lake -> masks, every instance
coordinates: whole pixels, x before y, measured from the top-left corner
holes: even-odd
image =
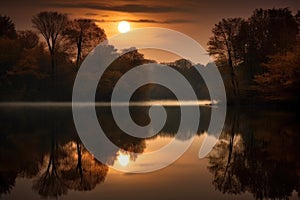
[[[300,135],[299,114],[290,109],[286,109],[255,107],[228,108],[225,124],[220,139],[211,152],[203,159],[198,158],[199,149],[206,135],[212,109],[219,108],[200,105],[193,108],[200,109],[201,118],[195,138],[192,144],[184,154],[173,164],[156,172],[136,174],[121,172],[113,169],[95,159],[92,153],[85,148],[77,134],[72,117],[72,110],[70,106],[53,106],[49,105],[29,106],[0,106],[0,199],[39,199],[48,198],[71,199],[220,199],[300,199]],[[140,159],[136,154],[125,154],[124,150],[142,154],[160,149],[174,139],[183,144],[193,136],[188,130],[179,138],[175,137],[180,121],[180,108],[175,105],[166,107],[168,118],[162,130],[155,136],[143,139],[127,135],[114,122],[110,108],[106,106],[100,106],[96,108],[99,122],[108,137],[112,142],[120,147],[119,151],[111,154],[109,158],[111,165],[127,168]],[[149,123],[148,106],[133,106],[129,108],[133,119],[138,125],[145,125]]]

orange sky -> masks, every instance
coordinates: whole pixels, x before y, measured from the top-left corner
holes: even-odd
[[[208,39],[211,34],[211,29],[220,19],[230,17],[249,17],[255,8],[271,8],[288,7],[294,12],[300,9],[300,0],[256,0],[250,1],[228,0],[221,1],[217,0],[204,1],[198,0],[164,0],[166,1],[148,0],[135,1],[133,0],[118,0],[110,1],[88,0],[84,1],[74,0],[29,0],[25,1],[17,0],[9,0],[0,2],[0,13],[10,16],[16,24],[17,29],[27,29],[31,28],[31,17],[38,12],[48,10],[63,12],[68,14],[70,18],[90,18],[96,20],[100,27],[104,28],[108,37],[118,33],[117,26],[118,22],[122,20],[127,20],[131,22],[131,28],[152,27],[161,27],[173,29],[181,32],[189,36],[198,41],[202,45],[206,47]]]

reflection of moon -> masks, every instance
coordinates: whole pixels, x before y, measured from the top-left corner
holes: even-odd
[[[128,165],[130,160],[130,156],[120,152],[117,158],[118,161],[120,165],[122,165],[124,167]]]
[[[125,33],[129,31],[130,30],[130,26],[129,22],[125,21],[121,21],[120,23],[119,21],[118,29],[120,33]]]

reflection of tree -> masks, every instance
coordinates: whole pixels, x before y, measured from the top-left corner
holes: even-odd
[[[76,142],[71,142],[67,144],[64,148],[66,152],[70,155],[63,161],[65,165],[62,170],[62,176],[66,183],[68,188],[81,191],[86,191],[94,189],[96,185],[104,181],[108,170],[107,166],[97,161],[83,146],[79,141],[77,138]]]
[[[67,193],[67,188],[60,175],[58,169],[58,160],[59,152],[58,154],[59,147],[57,143],[56,132],[56,127],[54,127],[51,136],[51,147],[48,164],[45,171],[36,181],[33,186],[33,189],[37,191],[41,196],[48,197],[56,197],[56,198],[62,195]]]
[[[252,193],[256,199],[278,199],[286,199],[291,195],[293,191],[299,189],[299,176],[300,162],[298,157],[299,153],[299,136],[296,132],[300,129],[292,122],[293,117],[270,112],[270,116],[265,113],[261,113],[264,117],[259,116],[245,119],[235,114],[228,116],[222,138],[211,153],[209,157],[210,164],[209,169],[214,175],[213,183],[218,191],[225,193],[236,194],[247,191]]]
[[[235,134],[238,128],[239,123],[237,119],[239,114],[235,113],[232,118],[233,123],[226,127],[229,132],[220,140],[219,144],[214,147],[220,150],[211,154],[210,159],[211,166],[209,167],[210,171],[215,172],[215,177],[213,183],[217,189],[225,193],[225,192],[233,194],[237,194],[245,190],[236,176],[235,171],[238,167],[236,164],[236,162],[241,160],[241,153],[243,146],[239,144],[240,137]]]
[[[58,140],[57,126],[55,124],[53,131],[51,135],[51,146],[48,161],[45,170],[35,182],[33,186],[33,189],[38,192],[41,196],[46,197],[54,197],[56,198],[63,195],[67,193],[69,188],[70,189],[82,191],[86,191],[94,189],[96,185],[104,181],[108,170],[108,167],[99,162],[85,149],[77,137],[76,142],[69,138],[68,144],[61,144]]]
[[[10,193],[11,189],[13,188],[15,184],[15,180],[17,176],[17,172],[11,171],[1,171],[0,174],[0,197],[1,199],[1,194],[6,194]]]
[[[34,178],[33,190],[43,197],[58,197],[66,194],[69,189],[74,190],[92,190],[98,184],[104,181],[108,171],[108,167],[100,163],[85,149],[75,133],[75,128],[72,121],[72,115],[70,110],[65,110],[55,111],[43,108],[32,109],[14,109],[0,110],[0,119],[3,123],[1,124],[0,145],[0,194],[6,194],[14,187],[15,179],[19,177],[30,179]]]
[[[146,147],[145,139],[141,138],[134,137],[127,134],[118,127],[114,119],[110,108],[106,108],[104,107],[97,110],[102,113],[100,117],[99,115],[99,121],[101,125],[102,128],[107,135],[107,136],[112,142],[123,150],[135,153],[142,153]],[[144,125],[148,123],[149,123],[147,114],[146,114],[144,109],[141,110],[137,108],[132,113],[131,111],[132,119],[134,120],[139,119],[139,123]],[[129,155],[131,156],[132,160],[135,160],[134,154]]]

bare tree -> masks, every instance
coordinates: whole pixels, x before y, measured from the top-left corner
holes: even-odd
[[[76,52],[75,55],[76,59],[75,64],[76,70],[78,70],[80,64],[83,59],[88,53],[90,51],[99,43],[105,40],[106,39],[106,35],[104,30],[96,25],[92,20],[88,19],[75,19],[69,23],[65,31],[64,32],[64,36],[66,37],[67,41],[71,47],[71,51]]]
[[[66,26],[68,21],[66,14],[62,14],[57,12],[40,12],[32,18],[33,27],[37,29],[42,35],[46,41],[51,57],[51,76],[52,80],[55,80],[56,76],[56,60],[55,55],[56,51],[58,48],[58,41],[59,37]]]

